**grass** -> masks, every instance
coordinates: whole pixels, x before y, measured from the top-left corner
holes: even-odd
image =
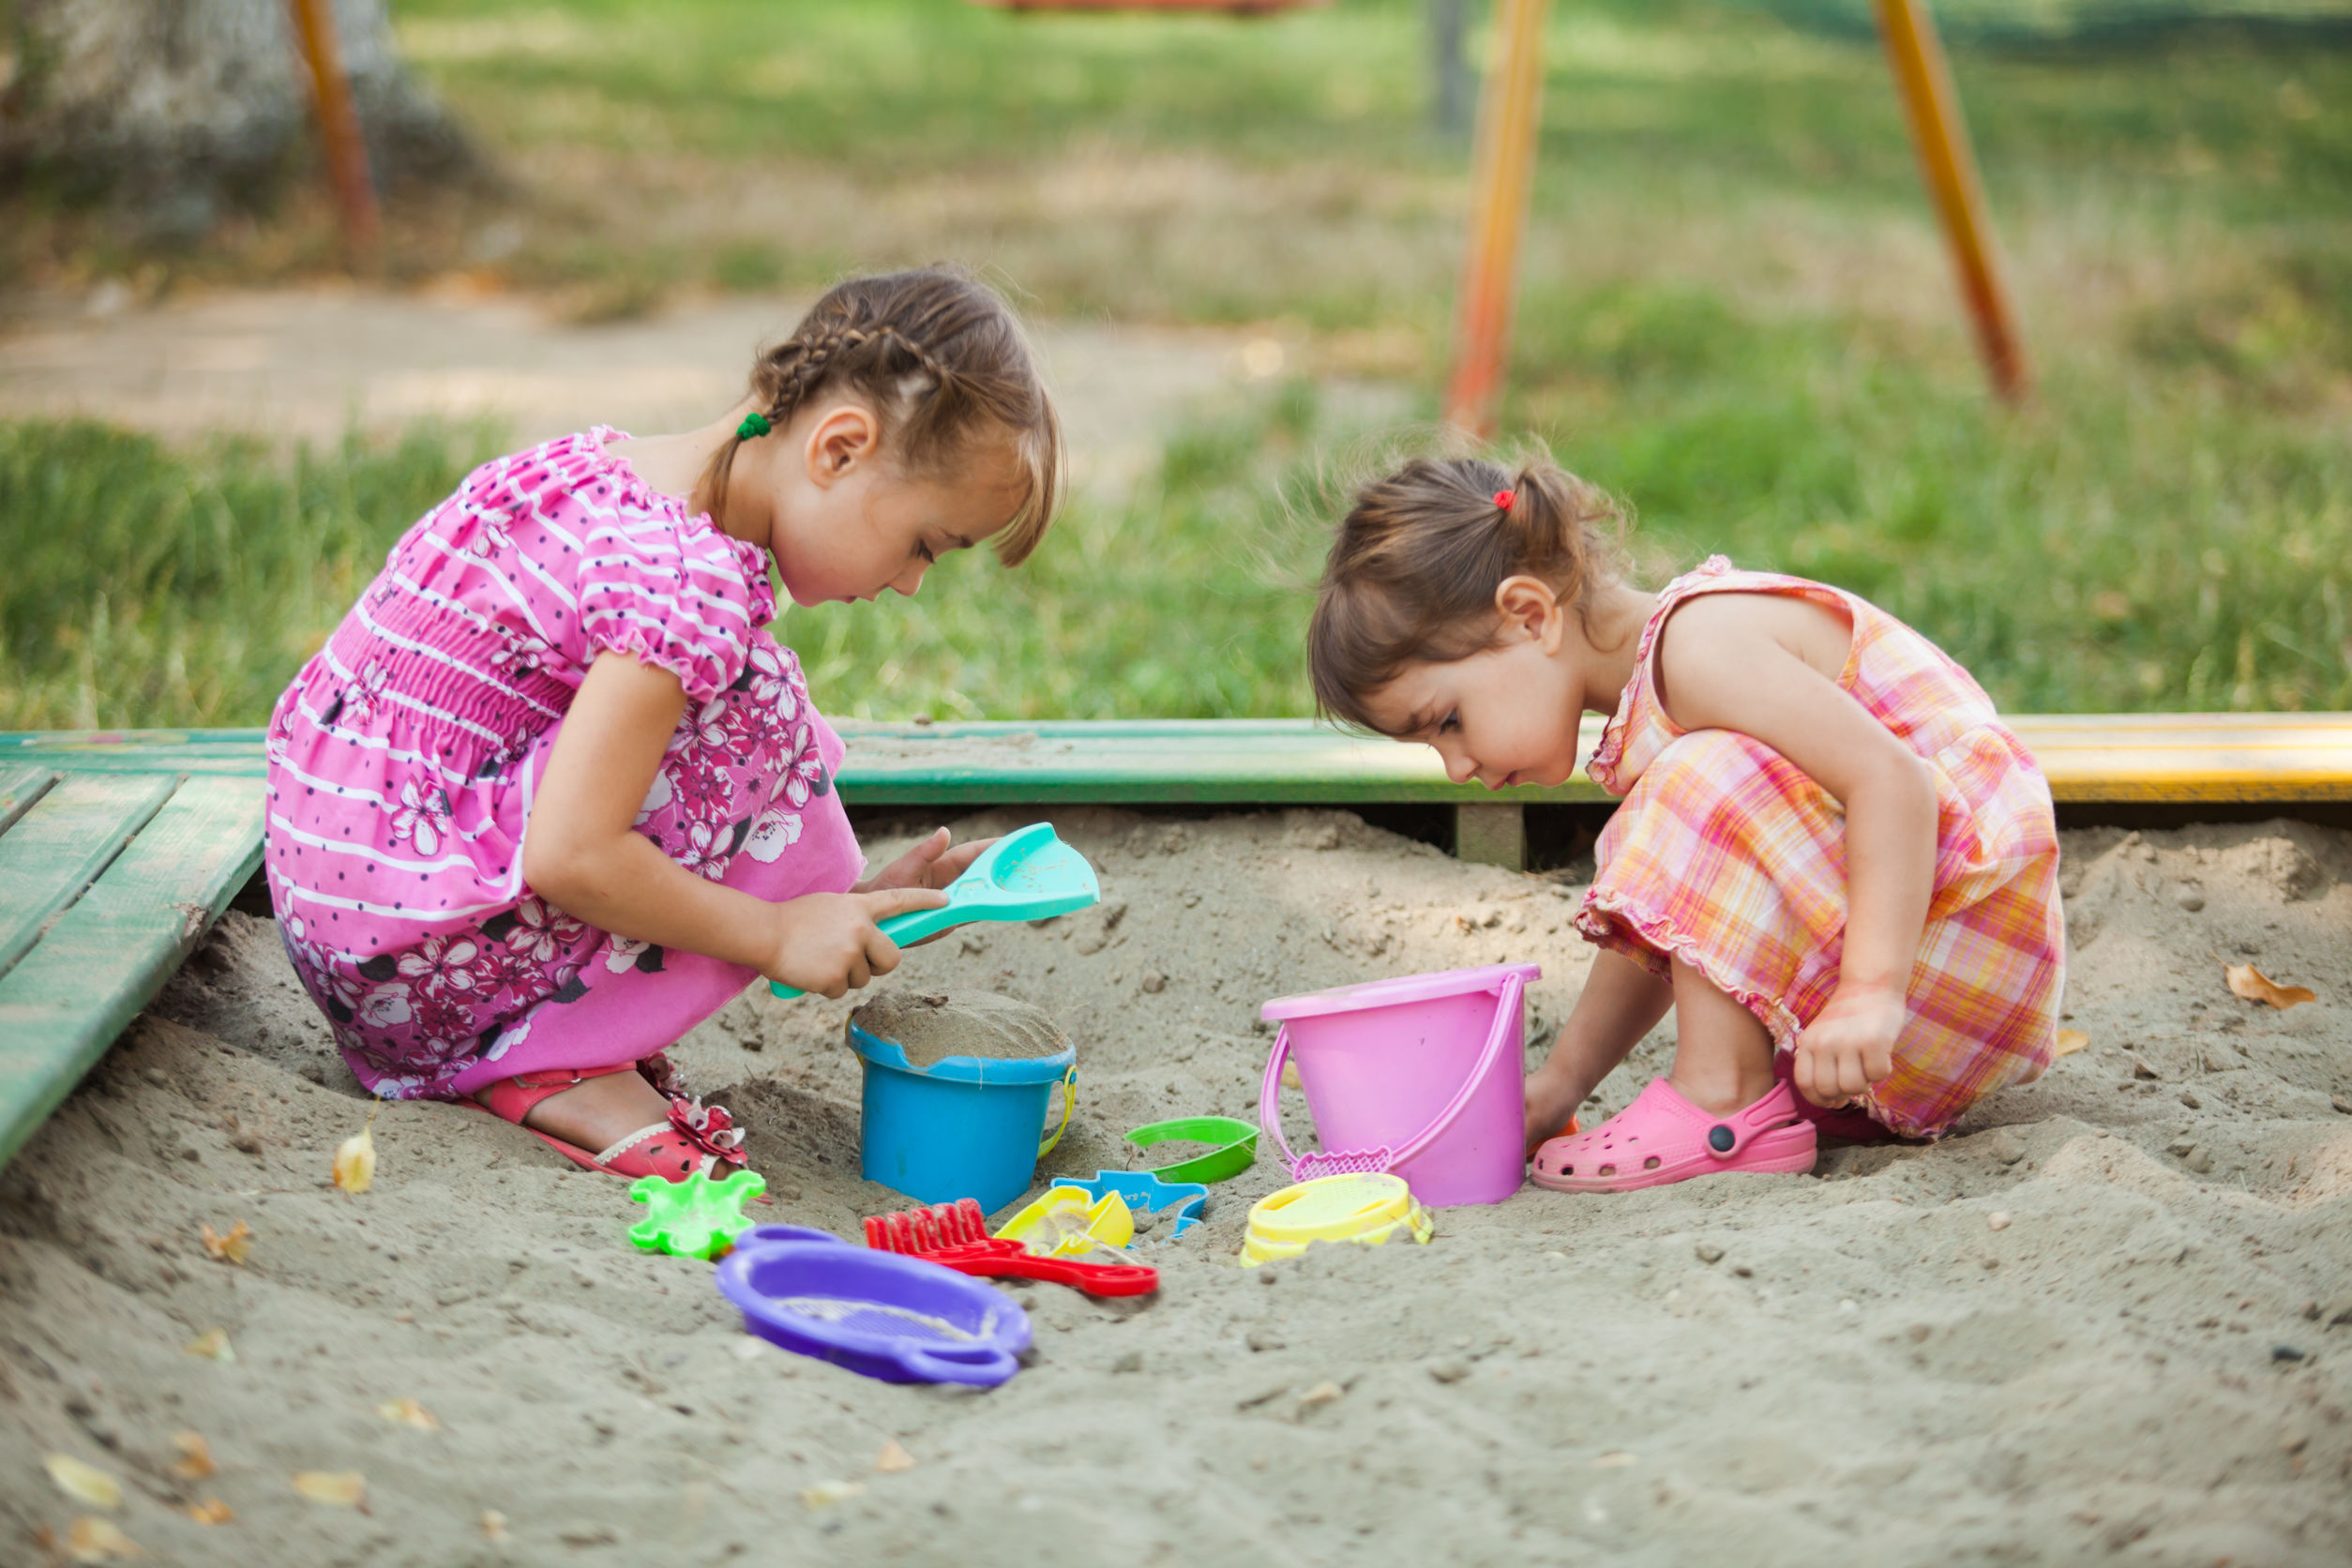
[[[1958,47],[1954,62],[2042,383],[2030,407],[2012,414],[1985,400],[1876,45],[1839,28],[1854,6],[1813,5],[1832,26],[1801,31],[1756,7],[1588,0],[1553,9],[1544,135],[1506,422],[1629,499],[1662,568],[1715,551],[1847,584],[1937,637],[2012,709],[2352,708],[2352,54],[2337,35],[2153,34],[2112,46]],[[1018,284],[1037,312],[1152,322],[1274,324],[1312,375],[1400,378],[1434,406],[1464,207],[1463,150],[1425,128],[1420,5],[1365,0],[1275,20],[1013,17],[947,0],[395,0],[400,42],[534,199],[394,211],[394,277],[456,272],[553,295],[584,319],[656,310],[678,289],[805,290],[850,268],[961,256]],[[175,450],[84,426],[0,428],[0,724],[252,722],[403,528],[490,439],[463,430],[285,458],[248,445]],[[1304,712],[1296,580],[1315,553],[1285,519],[1327,501],[1313,475],[1342,438],[1304,384],[1188,431],[1133,499],[1081,505],[1023,573],[957,560],[912,603],[796,613],[786,627],[832,710],[859,715],[1258,715]],[[130,254],[74,240],[91,219],[38,209],[0,249],[20,279],[268,279],[322,252],[314,208],[297,202],[191,254]],[[1970,23],[1995,35],[2003,0],[1971,0]],[[2069,8],[2018,0],[2029,34]]]

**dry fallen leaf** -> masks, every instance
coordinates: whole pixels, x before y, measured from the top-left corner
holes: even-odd
[[[206,1253],[213,1259],[237,1265],[243,1265],[250,1252],[253,1235],[246,1222],[239,1220],[234,1224],[225,1236],[218,1233],[208,1222],[200,1225],[200,1239]]]
[[[95,1563],[110,1559],[134,1559],[144,1555],[141,1548],[110,1521],[85,1516],[75,1520],[67,1536],[67,1550],[76,1563]]]
[[[814,1509],[825,1507],[860,1495],[866,1490],[863,1483],[839,1481],[827,1481],[818,1483],[803,1490],[799,1496],[806,1506]]]
[[[1325,1380],[1298,1395],[1298,1404],[1303,1410],[1336,1401],[1343,1396],[1344,1392],[1335,1381]]]
[[[235,1355],[226,1331],[219,1328],[213,1328],[183,1346],[184,1352],[225,1363],[234,1362]]]
[[[1279,1076],[1282,1088],[1303,1092],[1303,1082],[1295,1062],[1286,1062]]]
[[[367,1123],[358,1133],[344,1140],[338,1147],[333,1159],[333,1185],[354,1195],[366,1193],[371,1187],[376,1167],[376,1155],[371,1135],[372,1123],[376,1114],[372,1109]]]
[[[385,1402],[377,1406],[377,1413],[385,1420],[423,1429],[438,1429],[441,1424],[412,1396]]]
[[[914,1469],[918,1461],[894,1438],[886,1441],[874,1462],[874,1470],[883,1473],[901,1473]]]
[[[188,1508],[186,1513],[189,1518],[200,1525],[213,1526],[229,1522],[234,1518],[234,1511],[219,1498],[210,1498]]]
[[[480,1516],[479,1527],[485,1541],[495,1543],[504,1541],[507,1535],[506,1518],[499,1510],[484,1510]]]
[[[173,1440],[184,1457],[170,1467],[170,1473],[178,1479],[188,1481],[202,1479],[214,1473],[216,1466],[210,1454],[208,1442],[200,1433],[192,1430],[182,1430],[173,1434]]]
[[[294,1473],[291,1482],[296,1491],[312,1501],[332,1506],[365,1509],[367,1485],[363,1475],[356,1471],[332,1472],[312,1470]]]
[[[2054,1057],[2061,1057],[2085,1049],[2089,1043],[2089,1036],[2082,1031],[2062,1029],[2057,1032]]]
[[[46,1456],[45,1468],[58,1489],[68,1497],[86,1506],[112,1510],[121,1503],[121,1488],[118,1480],[110,1473],[68,1455],[53,1453]]]
[[[2317,1001],[2315,993],[2303,987],[2283,987],[2266,978],[2252,963],[2225,966],[2225,978],[2230,990],[2243,1000],[2265,1003],[2276,1009],[2283,1010],[2299,1004]]]

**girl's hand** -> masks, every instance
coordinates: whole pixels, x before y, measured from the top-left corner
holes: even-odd
[[[950,849],[951,830],[942,827],[925,841],[915,846],[872,877],[856,884],[851,891],[859,894],[903,887],[943,888],[957,879],[996,838],[976,839]]]
[[[936,889],[897,886],[878,891],[808,895],[771,906],[774,923],[769,957],[758,966],[766,978],[835,1000],[897,967],[901,949],[877,927],[881,920],[908,912],[939,907],[947,900]]]
[[[942,826],[932,836],[852,889],[854,895],[897,888],[944,888],[964,872],[977,856],[997,839],[993,837],[970,841],[950,849],[951,830]],[[949,933],[942,931],[912,945],[920,945]]]
[[[1796,1090],[1814,1105],[1825,1108],[1839,1108],[1852,1102],[1871,1085],[1889,1077],[1892,1071],[1892,1049],[1907,1017],[1904,994],[1894,989],[1841,986],[1811,1026],[1802,1031],[1795,1047],[1792,1078]]]

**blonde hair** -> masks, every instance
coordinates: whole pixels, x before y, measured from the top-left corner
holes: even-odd
[[[1019,324],[999,294],[957,268],[930,267],[845,280],[822,296],[785,340],[762,351],[753,365],[748,385],[755,407],[773,427],[781,428],[802,408],[827,391],[848,392],[869,403],[882,421],[886,448],[902,472],[927,478],[946,475],[981,441],[999,430],[1011,434],[1027,486],[1022,505],[993,543],[1003,564],[1017,566],[1034,550],[1052,521],[1064,487],[1064,455],[1059,419]],[[715,453],[697,487],[696,505],[716,516],[723,509],[733,457],[745,437],[738,432]]]
[[[1607,493],[1562,469],[1539,451],[1510,467],[1491,457],[1416,458],[1359,489],[1330,546],[1306,640],[1312,686],[1321,716],[1374,731],[1364,701],[1411,663],[1457,661],[1491,646],[1500,624],[1495,591],[1509,577],[1525,575],[1545,581],[1588,626],[1598,593],[1624,579],[1622,513]]]

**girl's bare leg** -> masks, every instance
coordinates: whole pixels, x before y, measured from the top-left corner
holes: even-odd
[[[1526,1137],[1530,1147],[1560,1133],[1580,1104],[1661,1019],[1677,996],[1670,984],[1622,954],[1606,949],[1598,953],[1585,987],[1545,1063],[1526,1081]]]
[[[523,1124],[595,1153],[648,1124],[666,1123],[670,1103],[639,1073],[632,1070],[596,1076],[539,1102],[526,1114]]]
[[[1773,1084],[1772,1038],[1764,1024],[1737,1001],[1707,981],[1698,972],[1679,960],[1672,964],[1672,993],[1679,1042],[1668,1081],[1684,1096],[1710,1112],[1724,1116],[1756,1102],[1772,1090]]]

